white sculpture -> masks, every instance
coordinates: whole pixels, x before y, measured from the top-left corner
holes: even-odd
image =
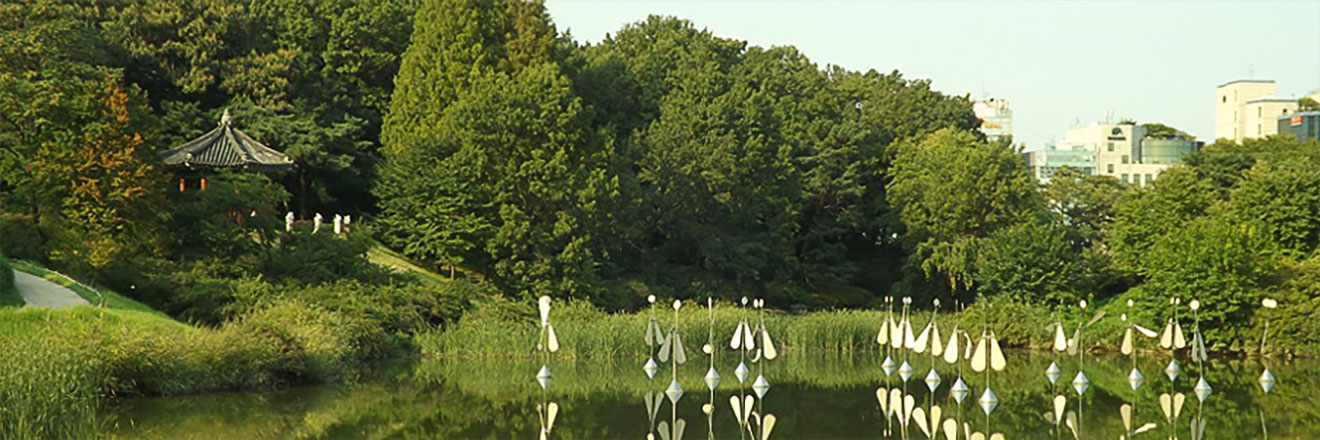
[[[314,217],[314,224],[313,233],[318,233],[322,223],[323,217],[319,212]]]
[[[336,235],[341,235],[343,230],[343,217],[339,214],[335,214],[333,221],[333,230]]]
[[[293,228],[294,219],[294,215],[292,212],[288,212],[285,217],[286,232],[292,232]]]

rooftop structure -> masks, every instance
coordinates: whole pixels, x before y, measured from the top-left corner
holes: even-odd
[[[233,127],[230,112],[226,109],[217,128],[206,133],[175,148],[159,153],[163,163],[169,168],[187,170],[201,170],[231,168],[268,172],[280,172],[287,171],[293,167],[294,163],[287,155],[266,146]]]

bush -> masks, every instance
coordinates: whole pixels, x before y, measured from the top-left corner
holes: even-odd
[[[0,254],[18,259],[41,260],[46,259],[46,251],[37,225],[30,215],[10,213],[0,213],[0,238]]]
[[[21,306],[25,303],[17,293],[14,282],[14,273],[11,265],[7,259],[2,255],[0,255],[0,306]]]

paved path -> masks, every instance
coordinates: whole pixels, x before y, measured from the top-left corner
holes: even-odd
[[[15,269],[15,287],[26,302],[27,306],[50,308],[55,309],[83,305],[89,305],[89,302],[69,289],[47,280]]]

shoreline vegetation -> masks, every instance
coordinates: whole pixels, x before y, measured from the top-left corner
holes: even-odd
[[[530,303],[490,303],[464,315],[456,324],[416,336],[416,343],[423,357],[494,358],[531,358],[539,356],[534,350],[537,330],[533,324],[535,313]],[[839,353],[874,353],[884,349],[874,341],[888,311],[844,309],[791,314],[780,310],[766,310],[766,326],[774,331],[780,351]],[[639,342],[650,312],[610,313],[582,302],[572,302],[555,308],[557,333],[562,347],[555,357],[573,359],[647,358],[647,347]],[[1047,307],[1013,301],[979,302],[961,312],[939,312],[934,316],[945,339],[955,324],[975,338],[983,329],[993,331],[1003,346],[1047,353],[1052,342],[1053,315]],[[1069,332],[1100,309],[1107,315],[1087,330],[1086,351],[1096,353],[1117,353],[1125,325],[1119,317],[1125,310],[1124,301],[1115,300],[1083,312],[1074,306],[1056,314]],[[1271,346],[1262,354],[1254,339],[1219,347],[1210,353],[1217,357],[1245,357],[1274,356],[1311,358],[1320,355],[1320,345],[1310,341],[1313,335],[1296,335],[1271,330]],[[725,303],[716,305],[714,329],[715,345],[726,344],[738,320],[756,316],[754,311]],[[704,341],[710,329],[710,317],[705,307],[684,307],[679,313],[678,327],[688,341]],[[908,315],[915,331],[920,331],[931,319],[931,310],[916,310]],[[1169,350],[1157,348],[1155,340],[1138,344],[1137,353],[1167,354]],[[673,323],[672,310],[657,307],[655,316],[664,328]],[[1163,318],[1138,321],[1143,327],[1162,328]],[[1192,316],[1179,317],[1186,330],[1193,325]],[[1246,331],[1260,335],[1263,329],[1257,326]],[[901,313],[894,311],[895,322]]]
[[[395,357],[520,357],[533,353],[536,297],[552,296],[566,358],[640,357],[645,297],[725,302],[717,312],[716,340],[726,340],[740,311],[726,304],[745,295],[800,314],[770,312],[767,322],[786,351],[873,351],[885,297],[912,297],[914,326],[925,325],[933,299],[968,305],[966,312],[937,314],[946,333],[957,321],[974,335],[987,325],[1007,347],[1040,347],[1056,314],[1068,329],[1104,310],[1086,340],[1108,347],[1119,339],[1121,315],[1155,329],[1176,313],[1185,329],[1193,322],[1185,307],[1174,312],[1169,298],[1198,299],[1206,344],[1217,353],[1256,353],[1267,321],[1273,354],[1320,354],[1320,144],[1281,136],[1212,143],[1140,186],[1066,167],[1044,186],[1030,173],[1012,140],[986,141],[968,96],[944,95],[924,79],[817,64],[792,46],[764,48],[729,39],[676,17],[645,17],[597,43],[582,43],[557,29],[540,1],[336,0],[323,2],[216,0],[212,8],[182,8],[175,0],[127,0],[108,5],[62,0],[0,2],[0,113],[0,232],[0,273],[13,264],[45,276],[45,266],[79,281],[52,278],[108,305],[55,311],[0,306],[0,438],[93,437],[96,410],[106,396],[179,394],[351,380],[365,361]],[[232,110],[233,123],[299,164],[286,176],[235,169],[168,171],[155,155],[206,132]],[[706,335],[705,312],[686,306],[679,326],[695,341]],[[343,235],[310,218],[353,217]],[[0,304],[17,305],[9,277],[0,277]],[[1277,310],[1259,307],[1264,298],[1278,299]]]

